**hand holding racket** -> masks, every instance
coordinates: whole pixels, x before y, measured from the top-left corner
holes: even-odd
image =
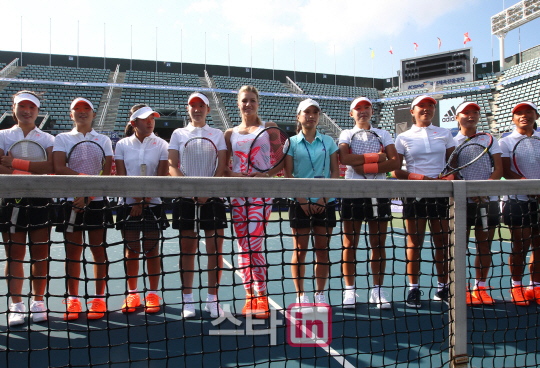
[[[257,174],[252,172],[251,168],[260,173],[266,173],[279,166],[287,155],[290,147],[289,137],[287,133],[277,127],[268,127],[263,130],[256,136],[251,145],[248,156],[247,175],[254,176]]]
[[[24,139],[16,142],[10,147],[8,151],[8,155],[15,159],[19,159],[26,160],[32,162],[42,162],[47,160],[47,155],[45,149],[38,143],[32,140]],[[15,234],[17,219],[18,221],[19,207],[14,207],[12,211],[10,232]],[[19,204],[22,198],[17,198],[19,199],[15,199],[16,204]]]
[[[210,139],[203,137],[195,137],[188,140],[185,144],[180,157],[180,169],[183,175],[187,177],[214,177],[218,164],[218,152],[216,146]],[[200,205],[204,203],[206,199],[200,197],[196,204],[196,213],[195,226],[194,230],[197,231],[200,217]]]
[[[349,144],[349,149],[351,154],[363,155],[369,153],[377,153],[384,152],[384,146],[380,137],[374,132],[370,130],[358,130],[351,138]],[[372,205],[373,211],[373,216],[378,218],[378,205],[377,198],[371,198]],[[361,174],[366,179],[377,179],[378,173],[374,174]]]
[[[103,148],[97,143],[93,141],[81,141],[74,145],[68,154],[66,161],[69,168],[83,175],[101,175],[105,164],[105,154]],[[68,226],[66,231],[70,233],[73,232],[73,228],[76,218],[77,212],[80,212],[82,207],[86,204],[84,198],[74,198],[73,207],[70,217]]]
[[[439,179],[443,179],[453,174],[457,173],[473,164],[489,151],[493,143],[493,137],[487,133],[477,133],[468,138],[457,147],[455,149],[450,156],[444,169],[439,175]],[[467,147],[470,145],[474,145],[471,147]]]

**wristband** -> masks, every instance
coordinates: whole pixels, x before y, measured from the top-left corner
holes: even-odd
[[[91,196],[93,197],[88,197],[89,200],[92,201],[95,199],[95,196]]]
[[[379,159],[379,155],[376,153],[365,153],[364,156],[365,164],[378,163]]]
[[[376,163],[370,163],[368,164],[364,164],[363,168],[364,172],[364,174],[374,174],[378,173],[378,164]]]
[[[18,170],[29,171],[30,161],[26,160],[18,159],[13,159],[12,164],[12,168],[13,168]]]
[[[27,171],[15,170],[14,169],[12,175],[31,175],[31,173]]]
[[[450,174],[450,175],[445,176],[440,179],[444,180],[455,180],[455,178],[454,174]]]
[[[522,180],[526,180],[527,178],[523,176],[524,177],[519,178]]]
[[[421,174],[414,173],[410,173],[408,177],[408,180],[423,180],[425,176]]]
[[[88,174],[80,173],[77,175],[88,176],[86,175]]]

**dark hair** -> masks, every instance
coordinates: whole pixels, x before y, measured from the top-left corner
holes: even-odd
[[[131,121],[128,121],[128,122],[125,129],[125,136],[127,137],[131,136],[135,133],[135,129],[131,123]],[[137,104],[131,107],[128,117],[130,117],[138,110],[144,107],[150,107],[146,104],[140,103],[142,104]]]
[[[33,95],[34,96],[41,102],[41,101],[43,97],[43,93],[39,93],[27,90],[23,90],[16,93],[12,96],[12,102],[13,100],[12,107],[12,111],[14,111],[16,103],[15,105],[14,101],[15,97],[21,94],[25,94],[24,93]],[[13,117],[14,121],[18,124],[18,121],[16,117],[15,113],[13,113]],[[38,110],[39,112],[39,107]]]

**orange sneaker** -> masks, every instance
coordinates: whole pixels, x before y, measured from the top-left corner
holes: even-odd
[[[519,306],[527,306],[529,305],[529,301],[525,299],[525,297],[523,293],[523,288],[520,286],[516,287],[512,287],[510,290],[511,295],[513,303]]]
[[[489,305],[493,305],[496,303],[495,302],[487,292],[485,287],[475,287],[473,290],[472,294],[472,298],[478,300],[480,304]]]
[[[130,293],[126,298],[122,307],[122,312],[125,313],[129,313],[134,312],[137,307],[141,306],[141,303],[140,298],[138,293]]]
[[[64,315],[64,321],[73,320],[77,319],[80,312],[81,314],[82,310],[81,302],[77,299],[68,299],[67,302],[64,299],[63,304],[67,304],[67,309],[66,307],[67,312]]]
[[[159,300],[161,299],[157,294],[151,293],[150,292],[145,299],[145,304],[146,312],[149,313],[155,313],[159,312],[160,308],[160,305]]]
[[[87,318],[92,320],[94,319],[98,319],[102,318],[107,310],[106,305],[106,303],[102,300],[96,298],[86,304],[91,304],[91,305],[88,311]]]
[[[535,302],[538,304],[540,304],[540,287],[535,287],[533,288],[527,288],[524,293],[527,300],[531,302]]]
[[[256,298],[257,302],[257,306],[256,310],[253,311],[255,318],[262,319],[266,319],[269,317],[269,313],[268,302],[267,296],[258,296],[260,297]]]
[[[470,306],[477,305],[481,305],[482,303],[480,300],[474,297],[473,292],[469,291],[466,292],[466,297],[467,305]]]
[[[254,309],[257,309],[257,298],[250,294],[246,294],[246,302],[244,308],[243,306],[242,315],[245,316],[250,315],[252,314]]]

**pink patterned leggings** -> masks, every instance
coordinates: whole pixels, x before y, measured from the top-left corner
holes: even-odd
[[[267,268],[263,246],[266,224],[269,219],[272,208],[272,198],[233,198],[231,202],[233,206],[233,222],[238,242],[238,264],[244,286],[247,291],[253,286],[257,292],[262,292],[266,291]]]

